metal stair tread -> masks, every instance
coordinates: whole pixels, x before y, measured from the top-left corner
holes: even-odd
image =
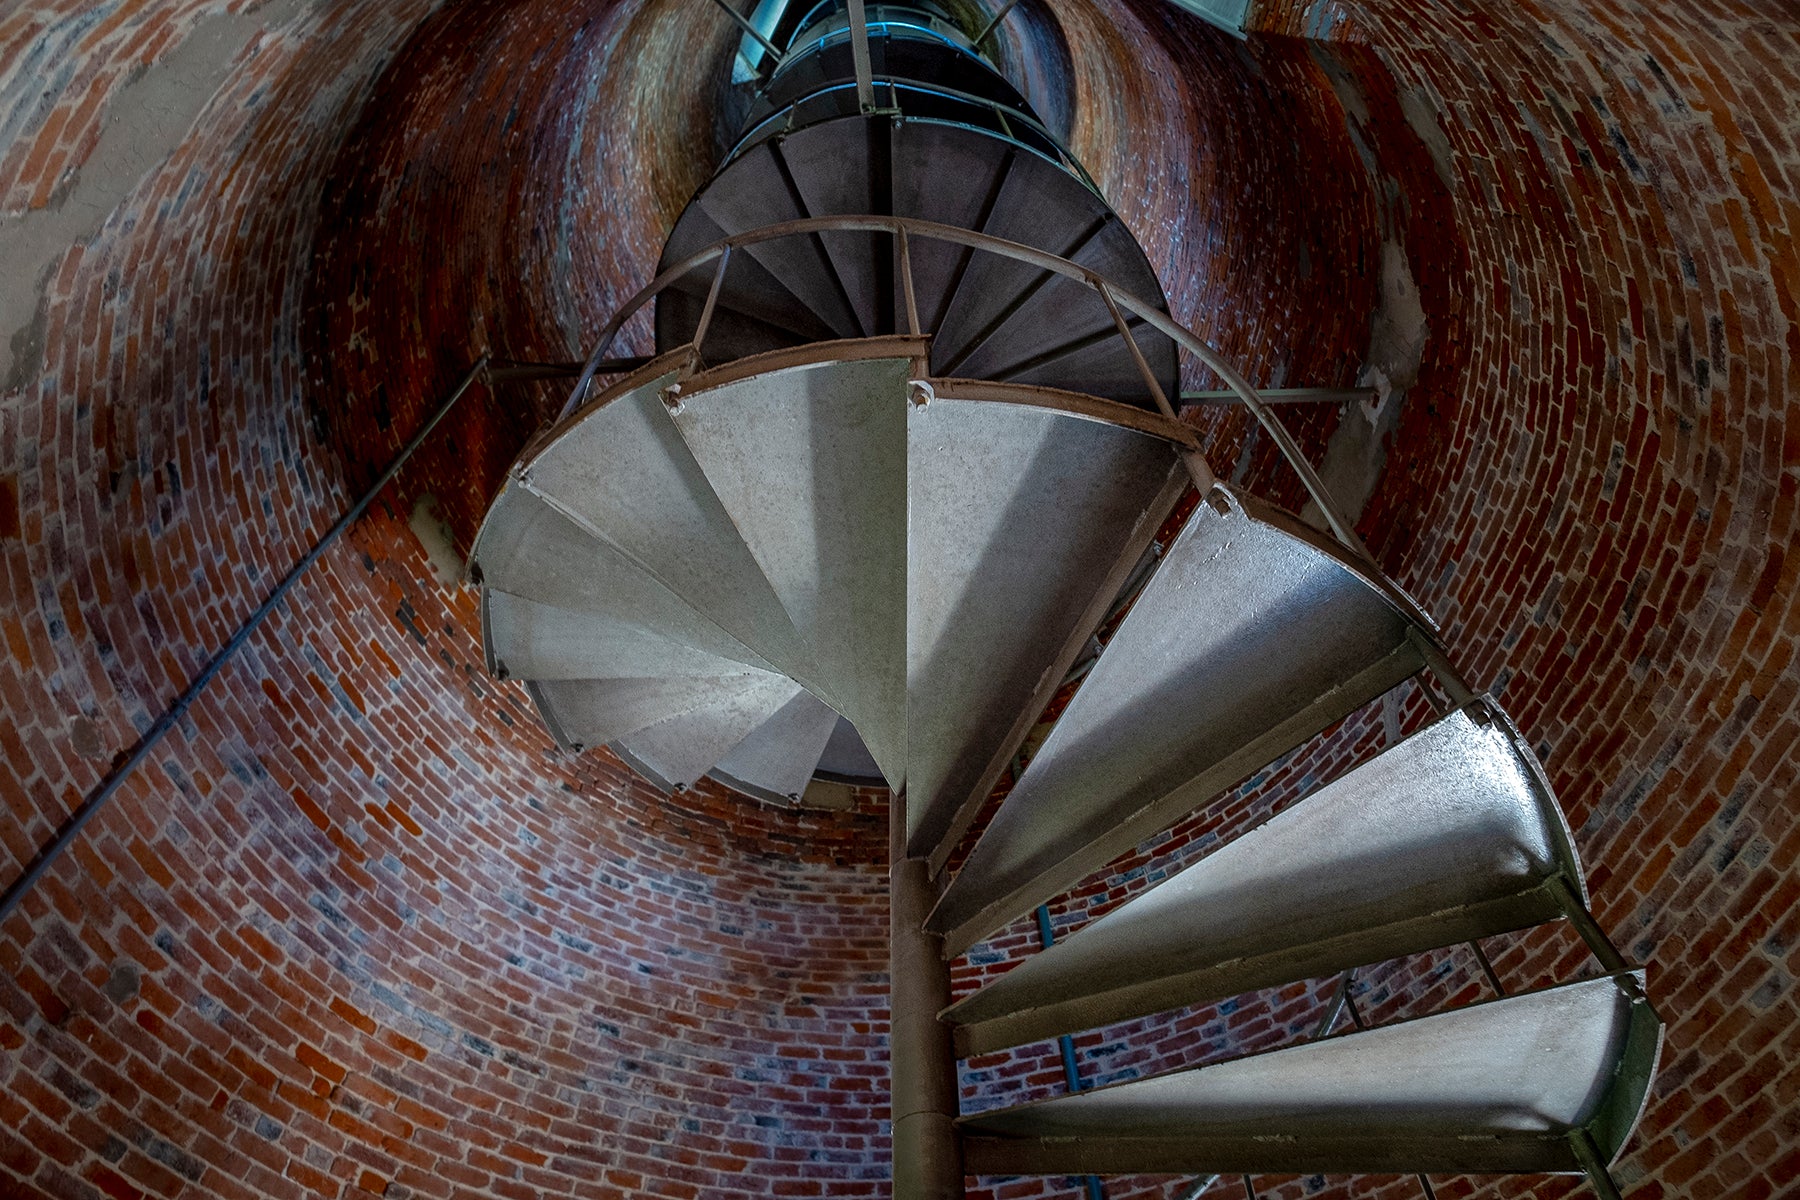
[[[932,916],[931,929],[946,935],[946,954],[958,953],[1003,924],[1051,897],[1210,797],[1422,668],[1410,623],[1349,559],[1274,510],[1220,486],[1195,510],[1144,592],[949,886]]]
[[[518,483],[598,539],[606,542],[784,674],[806,683],[813,679],[810,661],[781,603],[668,415],[661,393],[677,379],[673,372],[643,383],[568,425],[514,470]]]
[[[1534,759],[1505,716],[1479,699],[1419,731],[1039,954],[945,1011],[944,1019],[958,1026],[958,1051],[969,1055],[1184,1005],[1211,1003],[1247,992],[1536,924],[1562,916],[1560,900],[1546,883],[1560,877],[1580,891],[1581,868],[1569,832]]]
[[[1661,1046],[1662,1024],[1643,995],[1644,975],[1639,971],[1516,995],[1363,1031],[1026,1105],[961,1118],[970,1173],[1259,1172],[1579,1172],[1585,1167],[1569,1138],[1576,1130],[1592,1138],[1603,1162],[1616,1155],[1642,1111]]]
[[[528,614],[561,620],[546,609],[568,614],[571,625],[591,620],[598,629],[590,636],[603,641],[609,628],[631,641],[640,634],[755,669],[768,669],[768,663],[618,550],[524,489],[510,484],[490,509],[471,554],[471,573],[480,583],[484,600],[483,641],[490,671],[504,666],[514,677],[534,677],[545,667],[518,644],[519,633],[487,619],[496,607],[503,613],[525,609]],[[671,652],[670,661],[686,658]]]
[[[1118,587],[1187,484],[1174,448],[1159,438],[1048,408],[940,396],[908,413],[907,714],[908,824],[913,853],[927,854],[959,835],[1077,653],[1100,620]]]
[[[694,784],[747,737],[802,691],[799,686],[778,675],[738,679],[718,688],[710,699],[690,710],[642,728],[610,744],[616,754],[665,791],[683,789]]]
[[[782,679],[767,672],[747,671],[730,675],[659,678],[617,678],[527,681],[527,689],[559,744],[568,749],[587,749],[615,742],[659,722],[711,704],[721,694],[755,682]]]
[[[712,774],[731,787],[773,803],[796,803],[804,794],[841,719],[838,713],[803,689],[720,760],[712,768]]]
[[[905,557],[907,512],[904,446],[910,359],[870,359],[851,362],[808,364],[751,376],[686,395],[672,418],[800,637],[817,672],[816,692],[853,721],[892,784],[901,787],[905,758]]]
[[[625,677],[719,676],[750,667],[762,667],[746,649],[733,658],[695,644],[698,638],[678,640],[607,612],[583,612],[542,604],[492,587],[482,591],[484,643],[490,671],[502,678],[563,679]],[[719,630],[712,642],[723,649],[736,644]]]

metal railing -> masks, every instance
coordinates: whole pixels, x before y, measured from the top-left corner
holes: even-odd
[[[270,615],[277,611],[302,577],[347,530],[357,522],[431,434],[489,369],[490,357],[484,352],[459,380],[447,397],[433,410],[375,480],[288,570],[275,586],[168,707],[90,791],[0,896],[0,920],[5,920],[78,837],[89,822],[102,811],[182,719],[195,702],[245,646]],[[560,365],[514,364],[506,368],[520,379],[554,377],[550,374],[529,375],[521,372],[534,370],[555,372]]]
[[[1099,185],[1056,134],[1029,113],[1000,101],[935,83],[926,85],[895,76],[875,75],[871,77],[872,95],[885,96],[889,107],[900,110],[904,122],[956,124],[998,135],[1054,161],[1082,181],[1091,190],[1100,195]],[[839,103],[846,95],[856,100],[857,83],[831,83],[804,94],[765,115],[738,139],[726,157],[726,166],[776,135],[788,132],[797,125],[859,114],[861,103]],[[967,120],[941,112],[926,112],[919,105],[933,100],[963,107]],[[906,112],[906,100],[912,100],[916,111]]]
[[[1135,317],[1211,371],[1252,415],[1296,475],[1335,540],[1365,568],[1370,578],[1424,629],[1435,629],[1435,622],[1379,567],[1270,403],[1223,355],[1152,302],[1120,289],[1093,270],[1044,250],[963,228],[914,218],[878,215],[830,215],[782,222],[729,236],[669,266],[631,297],[604,327],[562,414],[566,418],[586,401],[593,381],[624,326],[658,296],[712,264],[713,270],[701,313],[689,346],[699,357],[736,249],[833,232],[867,232],[892,234],[902,297],[903,332],[916,336],[930,334],[921,327],[914,287],[910,247],[915,239],[947,243],[1021,262],[1074,281],[1093,291],[1107,308],[1158,412],[1177,420],[1177,411],[1143,354],[1128,324]],[[1192,451],[1183,455],[1196,487],[1204,494],[1219,481],[1202,454]],[[1432,668],[1454,694],[1467,693],[1460,680],[1441,657]]]

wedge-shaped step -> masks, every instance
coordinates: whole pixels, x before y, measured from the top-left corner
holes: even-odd
[[[1663,1028],[1644,995],[1641,971],[1558,987],[1193,1070],[962,1119],[966,1170],[973,1175],[1120,1173],[1405,1173],[1578,1172],[1617,1156],[1642,1111],[1659,1055]]]
[[[1217,486],[1196,510],[1145,591],[944,894],[929,923],[953,955],[1068,887],[1219,792],[1423,668],[1409,619],[1336,546],[1287,515]]]
[[[567,749],[579,750],[616,742],[662,721],[708,707],[721,697],[762,685],[786,685],[782,677],[765,672],[749,671],[725,676],[660,678],[621,678],[529,681],[527,688],[557,742]]]
[[[794,176],[784,139],[754,147],[732,161],[690,204],[670,240],[687,242],[688,214],[702,215],[715,227],[732,235],[782,222],[823,215],[808,208]],[[781,284],[813,318],[841,337],[857,337],[867,332],[860,323],[855,309],[821,236],[814,234],[752,244],[744,251]],[[822,136],[815,128],[800,131],[797,136],[804,142],[817,142]],[[848,139],[837,139],[837,145],[856,154]],[[857,156],[866,159],[866,148]]]
[[[968,1056],[1188,1004],[1208,1003],[1249,991],[1544,922],[1562,915],[1555,878],[1583,896],[1581,869],[1568,831],[1535,759],[1504,715],[1479,699],[1349,772],[1269,821],[1018,967],[946,1011],[944,1018],[956,1025],[958,1054]]]
[[[809,693],[801,691],[718,762],[711,773],[723,783],[771,803],[790,804],[799,801],[819,765],[841,716]]]
[[[855,724],[892,786],[901,786],[905,763],[906,564],[907,512],[905,443],[911,359],[871,358],[817,363],[769,371],[685,394],[673,421],[753,558],[807,649],[818,692]]]
[[[744,669],[744,663],[653,632],[608,613],[581,612],[545,605],[488,587],[482,593],[483,627],[489,668],[497,677],[536,679],[650,678],[680,676],[719,676]],[[715,640],[731,645],[731,640],[715,629]]]
[[[765,723],[802,690],[797,685],[777,675],[741,679],[718,689],[709,700],[688,712],[666,719],[622,738],[611,747],[619,757],[666,792],[690,787],[754,730]]]
[[[669,418],[661,394],[676,378],[669,373],[641,380],[606,401],[575,413],[514,468],[515,484],[560,512],[595,539],[608,545],[784,674],[805,681],[811,677],[810,663],[780,602]],[[601,590],[608,585],[597,567],[592,586]]]
[[[1187,483],[1173,444],[1159,437],[1050,408],[941,396],[908,414],[910,524],[907,587],[907,812],[910,853],[926,857],[958,838],[1104,612]]]
[[[734,253],[716,302],[704,347],[708,361],[726,361],[751,353],[841,336],[840,332],[818,318],[810,308],[749,252]],[[692,338],[716,273],[716,261],[699,268],[657,299],[656,322],[658,344],[670,349]],[[664,248],[659,271],[681,261],[728,237],[728,231],[710,219],[698,205],[688,211]]]
[[[523,487],[510,483],[491,507],[473,548],[470,573],[483,586],[485,636],[489,670],[519,678],[571,677],[557,663],[562,654],[597,656],[614,650],[628,658],[607,660],[605,669],[582,671],[573,678],[684,673],[673,667],[675,646],[760,669],[769,665],[618,550],[590,533]],[[656,651],[657,668],[622,669],[636,652],[625,648],[635,642],[645,651]],[[599,628],[582,635],[586,651],[575,650],[567,623],[577,618],[591,619]],[[508,628],[516,616],[523,627]]]

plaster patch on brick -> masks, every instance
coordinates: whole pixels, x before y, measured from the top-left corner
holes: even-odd
[[[1378,307],[1372,316],[1370,350],[1356,384],[1376,389],[1375,400],[1358,402],[1358,413],[1340,421],[1330,440],[1319,473],[1329,493],[1352,524],[1359,519],[1386,467],[1389,436],[1395,427],[1405,390],[1416,382],[1429,336],[1429,324],[1403,246],[1392,240],[1383,243]],[[1323,514],[1310,502],[1301,515],[1311,524],[1324,528]]]
[[[166,56],[137,75],[112,98],[100,137],[86,161],[70,169],[47,207],[0,217],[0,390],[11,392],[27,386],[41,369],[48,282],[54,268],[72,248],[90,243],[120,206],[179,146],[241,57],[268,28],[292,20],[311,0],[274,0],[249,14],[224,13],[203,22]]]
[[[453,531],[444,518],[435,495],[424,493],[415,500],[408,523],[424,551],[433,577],[444,587],[453,588],[460,585],[466,573],[466,565],[455,548]]]
[[[1420,88],[1406,88],[1399,92],[1398,99],[1401,110],[1409,126],[1427,150],[1431,161],[1447,191],[1455,193],[1453,163],[1455,159],[1455,152],[1442,125],[1440,109],[1436,99]]]

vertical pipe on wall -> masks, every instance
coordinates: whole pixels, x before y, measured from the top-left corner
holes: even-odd
[[[956,1064],[950,1029],[936,1015],[950,1003],[950,979],[940,936],[926,932],[923,926],[937,898],[926,859],[906,857],[905,797],[903,793],[890,797],[890,1049],[894,1200],[957,1200],[964,1195],[960,1140],[954,1124],[958,1108]]]

